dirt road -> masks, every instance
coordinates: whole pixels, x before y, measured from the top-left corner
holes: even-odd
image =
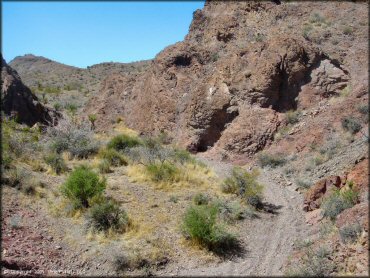
[[[265,204],[272,209],[273,213],[261,213],[259,219],[254,219],[246,222],[244,228],[239,234],[241,240],[247,247],[246,252],[240,257],[203,267],[189,268],[185,265],[179,268],[176,273],[167,273],[165,274],[187,276],[192,275],[196,276],[203,275],[207,276],[256,275],[260,276],[265,275],[267,276],[284,274],[283,266],[292,250],[295,239],[303,239],[309,235],[310,228],[305,222],[305,218],[302,209],[302,195],[296,191],[293,185],[288,185],[278,170],[267,169],[260,172],[259,180],[264,186]],[[221,177],[229,172],[231,165],[218,162],[206,161],[208,165],[214,168],[216,173]]]

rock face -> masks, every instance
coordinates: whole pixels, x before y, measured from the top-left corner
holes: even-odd
[[[312,2],[292,3],[280,3],[280,1],[245,1],[228,2],[213,1],[205,3],[204,9],[195,11],[188,34],[183,41],[170,46],[161,51],[144,72],[125,75],[111,75],[103,82],[101,93],[92,99],[85,112],[97,114],[97,127],[101,130],[107,129],[119,118],[123,118],[128,126],[144,133],[154,134],[164,130],[176,142],[192,151],[199,152],[208,151],[218,153],[223,152],[234,157],[240,155],[250,157],[270,143],[282,120],[282,113],[291,110],[306,108],[315,104],[321,99],[339,94],[348,84],[351,79],[350,72],[362,63],[351,56],[361,57],[361,48],[366,37],[365,26],[356,39],[360,41],[354,51],[347,43],[349,39],[341,40],[334,48],[330,38],[341,36],[338,26],[331,25],[332,34],[323,36],[322,40],[316,41],[313,35],[320,32],[325,33],[326,20],[342,9],[348,12],[353,9],[360,13],[367,4],[347,3],[330,3],[324,6]],[[312,24],[311,37],[303,33],[307,24]],[[322,17],[319,28],[315,22],[315,13],[320,13]]]
[[[7,65],[3,58],[1,57],[2,62],[1,75],[1,79],[2,109],[5,114],[15,119],[19,122],[31,126],[38,122],[45,124],[52,124],[58,115],[55,111],[44,106],[40,103],[35,95],[33,95],[29,88],[24,85],[16,71]]]

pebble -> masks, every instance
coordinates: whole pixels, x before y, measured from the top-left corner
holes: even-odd
[[[62,247],[58,245],[56,246],[55,247],[56,250],[61,250],[62,248]]]

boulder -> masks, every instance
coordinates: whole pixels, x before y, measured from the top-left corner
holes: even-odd
[[[319,208],[325,195],[330,195],[330,193],[333,189],[337,188],[341,188],[342,184],[342,182],[341,177],[337,176],[330,176],[330,177],[323,179],[319,181],[306,192],[304,196],[304,204],[303,209],[306,211],[311,211]]]

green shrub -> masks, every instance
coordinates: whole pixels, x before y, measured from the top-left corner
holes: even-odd
[[[340,237],[344,243],[351,243],[355,242],[360,235],[361,235],[362,229],[359,223],[355,223],[355,224],[345,226],[339,230]]]
[[[118,151],[124,151],[131,148],[141,145],[142,145],[142,143],[140,139],[136,137],[129,136],[129,135],[122,134],[114,137],[110,140],[107,146],[110,149],[114,149]]]
[[[294,124],[299,122],[299,113],[300,112],[291,110],[287,112],[286,111],[285,116],[286,122],[289,124]]]
[[[256,171],[252,172],[248,172],[238,167],[234,167],[231,176],[225,179],[222,185],[222,191],[225,193],[232,193],[236,194],[246,200],[248,204],[256,208],[262,208],[262,196],[263,186],[258,183],[257,180],[258,173]]]
[[[275,154],[261,153],[258,157],[258,161],[261,167],[264,167],[269,166],[273,168],[283,165],[286,163],[286,160],[282,154]]]
[[[321,206],[322,210],[323,208],[323,213],[324,217],[327,217],[331,219],[331,220],[335,220],[337,215],[338,215],[343,211],[346,209],[353,207],[358,201],[358,196],[359,198],[358,192],[350,188],[351,189],[345,190],[347,191],[342,192],[339,190],[335,190],[328,198],[324,200]]]
[[[89,227],[96,231],[103,231],[105,232],[111,229],[116,232],[125,232],[129,225],[129,219],[126,212],[120,208],[118,204],[111,200],[105,200],[104,202],[93,205],[90,210],[87,218]]]
[[[355,134],[360,131],[362,127],[358,120],[350,116],[343,118],[341,122],[342,124],[342,126],[345,130],[350,132],[351,134]]]
[[[175,181],[179,170],[176,166],[167,162],[163,162],[165,163],[153,163],[146,166],[146,170],[150,176],[153,181],[158,182],[171,182]]]
[[[193,198],[193,201],[195,205],[207,205],[209,202],[209,198],[208,196],[201,193],[196,194]]]
[[[45,163],[49,165],[57,175],[58,175],[66,171],[67,169],[67,167],[63,158],[60,154],[56,153],[51,153],[47,155],[44,158]]]
[[[206,247],[210,250],[217,252],[224,252],[236,245],[237,240],[235,236],[227,232],[217,223],[218,207],[214,205],[209,205],[207,206],[197,206],[188,208],[184,216],[183,221],[183,225],[182,227],[185,234],[191,239],[202,246]]]
[[[61,186],[61,191],[63,195],[72,201],[76,208],[84,207],[86,208],[90,206],[90,202],[92,198],[96,197],[102,194],[106,186],[106,183],[105,179],[99,179],[99,176],[89,168],[83,165],[74,169],[67,179],[65,183]]]
[[[99,172],[103,174],[107,173],[111,173],[112,172],[110,168],[111,163],[106,159],[103,159],[98,165]]]
[[[75,115],[75,112],[76,114],[78,108],[77,105],[76,105],[72,103],[69,103],[65,105],[65,108],[70,114]]]
[[[95,114],[92,114],[88,115],[88,118],[91,124],[93,129],[95,128],[95,121],[97,120],[97,116]]]
[[[187,150],[175,149],[173,153],[174,160],[175,162],[179,162],[182,165],[188,162],[193,163],[195,162],[195,160]]]
[[[101,149],[98,154],[100,158],[101,158],[109,162],[110,165],[115,166],[120,166],[124,165],[126,166],[128,164],[127,161],[123,155],[114,149],[109,149],[103,148],[105,149]]]

